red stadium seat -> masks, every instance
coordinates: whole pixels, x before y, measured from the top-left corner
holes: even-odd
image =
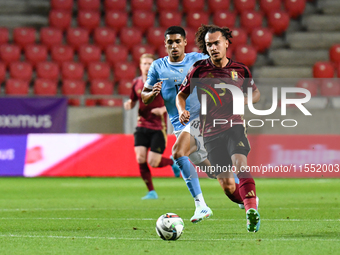
[[[84,67],[82,63],[74,62],[64,62],[62,65],[61,74],[62,72],[62,79],[78,80],[82,80],[84,75]]]
[[[290,17],[295,19],[296,18],[303,14],[306,4],[306,0],[284,0],[285,9],[286,9]]]
[[[228,48],[226,53],[226,57],[234,59],[233,58],[233,48]]]
[[[9,40],[9,33],[8,29],[4,27],[0,27],[0,45],[5,44],[7,44]]]
[[[283,0],[260,0],[260,7],[261,11],[263,11],[266,16],[271,12],[275,11],[279,11],[281,8],[281,1]]]
[[[118,11],[124,11],[126,10],[127,0],[104,0],[104,9],[107,11],[115,10]]]
[[[328,62],[324,62],[320,61],[321,62],[316,62],[313,67],[313,77],[316,78],[333,78],[334,76],[335,71],[333,66],[332,63]]]
[[[202,25],[200,24],[208,24],[209,22],[209,17],[208,13],[201,11],[189,11],[191,12],[187,13],[186,20],[187,26],[192,28],[196,30],[197,29]]]
[[[336,68],[337,68],[337,77],[340,78],[340,64],[338,64]]]
[[[189,27],[185,27],[187,28],[184,28],[186,33],[186,38],[188,46],[189,45],[191,44],[195,44],[195,36],[196,30],[193,29]]]
[[[177,11],[178,9],[179,4],[179,0],[156,0],[157,10],[162,11],[166,10],[167,11]]]
[[[251,42],[254,47],[257,51],[258,52],[262,53],[268,49],[270,48],[272,42],[273,36],[273,35],[270,29],[266,28],[257,28],[253,30],[251,34]]]
[[[88,79],[91,81],[97,79],[103,79],[108,80],[110,77],[110,67],[108,63],[104,62],[93,62],[88,65],[87,74],[88,72]]]
[[[40,31],[40,42],[45,45],[46,45],[49,50],[50,50],[53,45],[57,45],[61,44],[63,39],[63,35],[62,30],[57,28],[51,27],[42,27]]]
[[[141,56],[146,53],[155,54],[155,50],[153,46],[149,45],[144,45],[140,44],[142,45],[137,45],[133,46],[132,51],[132,56],[134,61],[138,64],[139,64]]]
[[[150,27],[147,32],[147,39],[148,43],[152,45],[157,48],[162,45],[164,45],[164,34],[166,30],[166,28],[160,27]]]
[[[234,9],[239,13],[241,13],[245,11],[251,11],[255,9],[256,4],[256,0],[235,0],[233,1],[234,5]]]
[[[19,79],[9,79],[6,81],[5,88],[5,94],[10,95],[27,95],[29,90],[29,85],[28,81],[23,80]]]
[[[5,80],[6,76],[6,65],[4,63],[0,62],[0,84]]]
[[[53,80],[57,81],[59,77],[59,67],[57,63],[51,62],[41,62],[37,64],[36,69],[36,73],[38,78],[45,79]]]
[[[115,80],[119,82],[120,80],[125,79],[131,79],[131,80],[135,78],[137,69],[135,64],[132,62],[119,62],[114,65],[114,76]]]
[[[235,60],[244,64],[249,67],[253,66],[255,64],[257,56],[257,52],[256,52],[255,48],[249,45],[244,45],[242,46],[237,46],[235,50]]]
[[[101,57],[101,51],[99,47],[94,45],[85,45],[87,44],[80,46],[79,50],[78,51],[78,55],[79,61],[83,63],[86,67],[90,62],[96,62],[100,61]]]
[[[232,34],[232,38],[229,40],[232,42],[229,46],[229,48],[234,49],[238,46],[246,45],[247,43],[247,34],[245,30],[241,28],[233,28],[232,30],[231,28]]]
[[[91,82],[90,89],[90,93],[93,95],[112,95],[113,93],[113,84],[112,82],[108,80],[97,79],[92,81]]]
[[[209,10],[212,14],[213,13],[220,11],[228,11],[229,9],[230,4],[230,0],[208,0],[208,4]]]
[[[123,99],[121,98],[105,98],[103,99],[99,99],[98,102],[100,106],[113,107],[122,107],[123,105]]]
[[[182,14],[178,12],[169,10],[167,11],[164,10],[159,13],[159,22],[161,27],[163,27],[167,28],[171,26],[180,26],[182,22]]]
[[[54,11],[55,10],[72,11],[73,7],[73,0],[52,0],[50,1],[51,5],[51,7]]]
[[[340,63],[340,44],[336,44],[332,46],[329,51],[329,57],[332,62],[338,64]]]
[[[15,28],[13,32],[13,37],[14,43],[15,43],[22,48],[23,48],[27,45],[32,44],[34,44],[36,40],[36,29],[27,27],[18,27],[20,28]]]
[[[162,46],[160,46],[157,50],[157,54],[159,58],[164,58],[162,57],[168,56],[167,50],[166,49],[164,45]]]
[[[261,13],[254,11],[244,11],[241,15],[240,21],[242,28],[244,28],[247,32],[249,35],[255,28],[259,28],[263,26],[262,25],[263,17]]]
[[[152,11],[153,5],[153,0],[131,0],[131,7],[133,12],[139,10],[148,11]]]
[[[299,88],[304,88],[308,90],[311,94],[312,98],[313,97],[318,95],[318,84],[314,81],[310,79],[306,79],[298,81],[296,85],[295,86]],[[298,96],[302,95],[302,93],[297,93]]]
[[[81,80],[70,80],[64,79],[62,85],[62,94],[65,95],[84,95],[85,93],[85,82]]]
[[[101,48],[101,50],[103,50],[107,48],[110,45],[114,44],[116,40],[116,35],[114,30],[110,28],[106,27],[97,27],[94,31],[93,39],[94,39],[95,44]]]
[[[9,65],[10,76],[11,78],[18,79],[30,82],[33,73],[33,69],[31,64],[27,62],[14,62]]]
[[[236,18],[237,16],[235,12],[225,11],[226,10],[221,10],[213,13],[213,23],[218,26],[223,27],[228,27],[230,28],[235,26]]]
[[[110,27],[116,30],[117,32],[121,30],[122,28],[127,26],[128,16],[127,12],[121,11],[107,11],[105,15],[105,24]]]
[[[120,36],[121,44],[122,44],[128,48],[131,49],[134,45],[139,44],[141,43],[142,39],[142,32],[138,28],[132,27],[130,28],[123,28],[121,31]]]
[[[100,0],[77,0],[78,8],[80,10],[94,11],[98,11],[100,7]]]
[[[26,61],[30,62],[33,66],[34,68],[37,64],[38,63],[44,61],[46,61],[47,57],[47,47],[44,45],[32,44],[25,47],[25,55]]]
[[[0,55],[2,62],[4,62],[7,67],[10,63],[15,62],[20,60],[21,53],[20,48],[16,45],[6,44],[4,44],[0,46]]]
[[[275,35],[282,35],[282,33],[286,31],[289,25],[290,18],[289,17],[288,13],[287,13],[284,11],[275,11],[269,13],[267,19],[268,25],[273,31]]]
[[[327,96],[331,97],[334,96],[340,96],[340,83],[338,80],[328,79],[324,79],[321,81],[320,90],[320,94],[323,96]]]
[[[205,0],[182,0],[183,11],[186,13],[192,11],[202,11],[204,8],[205,4]]]
[[[189,44],[191,45],[187,45],[185,49],[185,50],[187,53],[194,52],[200,52],[199,47],[194,44]]]
[[[100,25],[100,12],[98,11],[92,11],[82,10],[78,12],[77,22],[78,20],[78,26],[86,29],[90,31],[88,32],[91,32]]]
[[[68,28],[66,37],[67,41],[67,43],[71,46],[76,50],[78,50],[81,45],[88,44],[89,40],[89,31],[83,28],[75,28],[71,27],[73,28]]]
[[[152,12],[150,11],[146,11],[138,10],[133,12],[132,17],[133,26],[138,27],[143,33],[149,28],[154,26],[155,16],[156,15]]]
[[[69,28],[71,24],[72,16],[71,12],[67,11],[57,10],[51,10],[49,14],[49,23],[50,27],[53,27],[58,28],[64,31],[68,28]]]
[[[111,45],[107,47],[105,51],[106,61],[112,66],[116,63],[126,61],[128,56],[128,48],[122,45]]]
[[[36,79],[34,83],[34,93],[35,95],[48,96],[53,96],[57,94],[57,83],[55,80],[41,79]]]
[[[129,80],[123,79],[119,81],[118,86],[118,94],[123,95],[129,95],[131,94],[131,90],[133,85],[132,80]]]
[[[55,62],[61,67],[62,63],[64,62],[73,61],[74,59],[74,51],[72,47],[68,45],[53,45],[51,51],[51,59]]]

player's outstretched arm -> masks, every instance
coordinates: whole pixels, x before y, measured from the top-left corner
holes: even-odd
[[[133,101],[130,99],[124,103],[124,109],[127,110],[131,110],[136,105],[136,101]]]
[[[252,102],[253,104],[257,103],[260,99],[260,92],[258,88],[252,92]],[[249,98],[245,97],[245,105],[248,104],[248,99]]]
[[[144,87],[142,92],[141,94],[142,100],[144,104],[150,104],[154,99],[161,91],[162,86],[162,82],[159,82],[155,83],[152,89],[151,89]]]
[[[183,126],[185,123],[189,122],[190,116],[190,112],[185,109],[186,105],[186,100],[189,95],[181,91],[177,94],[176,99],[176,106],[178,110],[179,116],[179,120]]]

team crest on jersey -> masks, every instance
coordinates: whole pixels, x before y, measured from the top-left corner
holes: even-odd
[[[238,73],[234,70],[231,71],[232,80],[237,81],[238,79]]]
[[[180,68],[179,71],[181,73],[183,73],[184,69],[183,71],[183,68]]]
[[[207,76],[207,78],[214,78],[214,75],[211,73],[210,72]]]

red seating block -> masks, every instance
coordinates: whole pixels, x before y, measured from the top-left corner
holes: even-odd
[[[131,94],[131,90],[133,85],[132,80],[129,80],[123,79],[119,81],[118,86],[118,94],[123,95],[129,95]]]
[[[232,38],[230,39],[231,43],[229,46],[229,48],[234,49],[238,46],[246,45],[247,43],[247,34],[245,30],[241,28],[233,28],[232,30],[231,28],[232,34]]]
[[[337,64],[339,64],[340,62],[340,44],[336,44],[332,46],[329,51],[329,57],[331,61]]]
[[[80,10],[96,11],[99,10],[100,6],[100,0],[77,0],[78,8]]]
[[[127,0],[104,0],[104,9],[107,11],[115,10],[118,11],[124,11],[126,10]]]
[[[88,32],[91,32],[100,25],[100,12],[98,11],[94,11],[82,10],[78,12],[77,22],[78,20],[78,26],[86,29],[90,31]]]
[[[147,35],[146,35],[148,43],[152,45],[157,48],[158,47],[162,45],[164,45],[164,34],[166,30],[166,28],[160,27],[150,27],[147,32]]]
[[[105,51],[106,61],[112,66],[116,63],[126,61],[128,56],[128,48],[122,45],[111,45],[107,47]]]
[[[260,7],[261,11],[263,11],[266,16],[271,12],[278,11],[281,9],[281,0],[260,0]]]
[[[133,46],[132,51],[132,56],[134,61],[138,64],[139,64],[141,56],[146,53],[155,54],[155,50],[153,46],[149,45],[144,45],[140,44],[142,45],[137,45]]]
[[[160,46],[157,50],[157,54],[159,58],[164,58],[162,57],[168,56],[168,53],[164,45],[162,46]]]
[[[33,69],[31,64],[27,62],[14,62],[10,64],[9,69],[11,78],[23,80],[28,82],[31,80],[33,72]]]
[[[164,10],[159,13],[159,22],[161,27],[165,27],[166,28],[172,26],[180,26],[182,21],[182,14],[178,12],[169,10],[167,11]]]
[[[241,25],[247,32],[249,34],[256,28],[262,27],[262,24],[263,18],[261,13],[254,11],[243,11],[241,15]]]
[[[39,62],[46,61],[47,57],[47,48],[45,45],[31,44],[32,45],[27,45],[25,48],[25,57],[28,62],[29,62],[35,67]]]
[[[0,62],[0,84],[5,80],[6,76],[6,67],[4,63]]]
[[[60,66],[61,66],[63,62],[73,61],[74,57],[74,51],[72,47],[68,45],[53,45],[51,51],[51,59],[55,62]]]
[[[84,73],[84,67],[82,63],[74,62],[64,62],[62,65],[61,74],[62,72],[62,79],[79,80],[83,79]]]
[[[91,82],[90,89],[90,93],[94,95],[112,95],[113,93],[113,84],[112,82],[108,80],[97,79],[92,81]]]
[[[189,44],[191,45],[187,45],[185,49],[185,50],[187,53],[194,52],[200,52],[199,48],[194,44]]]
[[[189,27],[185,27],[187,28],[184,28],[186,33],[186,36],[187,44],[195,44],[195,36],[196,30],[193,29]]]
[[[285,9],[286,9],[290,17],[295,19],[296,18],[303,14],[306,4],[306,0],[284,0]]]
[[[150,11],[146,11],[138,10],[133,12],[132,17],[133,26],[138,27],[143,33],[149,28],[154,26],[155,16],[156,15],[152,12]]]
[[[161,11],[165,10],[170,11],[177,11],[178,9],[179,4],[179,0],[156,0],[157,10]]]
[[[27,95],[29,90],[29,85],[28,81],[23,80],[19,79],[9,79],[6,81],[5,88],[5,93],[8,95]]]
[[[275,11],[269,13],[267,18],[268,24],[269,27],[272,28],[273,31],[275,35],[282,35],[282,33],[286,31],[289,25],[290,18],[289,17],[288,13],[287,13],[284,11]]]
[[[121,11],[107,11],[105,17],[105,24],[110,27],[116,30],[116,31],[120,31],[122,28],[127,26],[128,16],[127,12]]]
[[[311,94],[312,98],[313,97],[318,95],[318,84],[314,81],[310,79],[306,79],[298,81],[296,85],[295,86],[299,88],[303,88],[308,90]],[[298,96],[303,93],[297,93]]]
[[[153,4],[153,0],[131,0],[131,6],[133,11],[141,10],[146,11],[152,11]]]
[[[58,45],[62,43],[63,37],[62,30],[57,28],[51,27],[42,27],[40,31],[40,42],[45,45],[46,45],[49,50],[50,50],[53,45]]]
[[[141,43],[142,39],[142,33],[140,29],[133,27],[129,28],[125,27],[127,28],[122,28],[121,31],[120,35],[121,43],[128,48],[131,49],[134,45],[139,44]]]
[[[58,28],[64,31],[68,28],[69,28],[71,24],[72,16],[71,12],[67,11],[57,10],[51,10],[49,14],[49,25],[52,27]]]
[[[99,99],[98,102],[100,106],[113,107],[122,107],[123,105],[123,100],[120,98],[105,98],[103,99]]]
[[[191,11],[187,14],[186,18],[187,26],[190,27],[194,29],[198,29],[201,25],[202,24],[208,24],[209,20],[209,16],[208,13],[201,11]]]
[[[85,94],[85,82],[81,80],[72,80],[64,79],[62,85],[62,94],[65,95],[81,95]]]
[[[228,27],[230,28],[235,26],[236,18],[237,16],[235,12],[225,11],[226,10],[221,10],[213,13],[213,23],[218,26],[223,27]]]
[[[320,90],[320,94],[323,96],[340,96],[340,83],[338,80],[328,79],[324,79],[321,81]]]
[[[256,0],[235,0],[233,1],[234,5],[234,9],[239,13],[243,13],[242,12],[250,10],[254,10],[254,9],[256,5]]]
[[[123,79],[134,79],[136,75],[136,71],[137,69],[135,64],[131,62],[119,62],[114,65],[114,76],[116,81],[119,81]]]
[[[7,44],[9,40],[9,33],[8,29],[4,27],[0,27],[0,45],[5,44]]]
[[[255,64],[257,56],[257,52],[256,52],[255,48],[249,45],[244,45],[242,46],[237,46],[235,50],[235,60],[244,64],[249,67],[253,66]]]
[[[116,39],[116,35],[114,30],[110,28],[106,27],[97,27],[94,31],[93,39],[94,39],[95,44],[101,48],[101,50],[103,50],[107,48],[110,45],[114,44]]]
[[[89,31],[83,28],[75,28],[71,27],[73,28],[68,28],[66,37],[67,41],[67,43],[71,46],[76,50],[78,50],[81,45],[88,44],[89,40]]]
[[[55,80],[41,79],[36,79],[34,83],[34,93],[35,95],[48,96],[48,95],[53,96],[57,94],[57,83]]]
[[[26,46],[27,45],[35,43],[36,37],[36,29],[27,27],[18,27],[20,28],[15,28],[13,32],[13,39],[16,44],[22,48]]]
[[[187,12],[194,11],[202,11],[204,8],[205,4],[205,0],[182,0],[183,11],[187,13]]]
[[[97,79],[103,79],[108,80],[110,76],[110,67],[108,63],[104,62],[93,62],[89,64],[87,72],[88,74],[88,79],[91,81]]]
[[[208,0],[208,4],[209,10],[212,14],[213,13],[220,11],[227,11],[229,8],[230,4],[230,0]]]
[[[0,55],[1,59],[5,64],[7,67],[10,63],[15,62],[20,60],[21,51],[20,53],[20,48],[16,45],[6,44],[4,44],[0,46]]]
[[[333,66],[332,63],[328,62],[324,62],[320,61],[321,62],[316,62],[313,67],[313,77],[316,78],[333,78],[334,76],[335,71]]]
[[[101,57],[101,52],[100,48],[94,45],[81,45],[78,52],[78,56],[80,61],[86,66],[91,62],[96,62],[100,61]]]
[[[59,67],[57,63],[51,62],[39,62],[36,67],[36,71],[37,77],[43,79],[47,79],[57,81],[59,77]]]
[[[251,42],[254,47],[257,51],[258,52],[262,53],[268,49],[270,48],[272,42],[273,36],[272,32],[267,28],[257,28],[253,30],[251,34]]]
[[[73,0],[51,0],[51,7],[53,10],[57,10],[72,11],[73,7]]]

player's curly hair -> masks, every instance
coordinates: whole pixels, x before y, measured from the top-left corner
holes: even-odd
[[[228,40],[230,44],[232,43],[230,40],[231,37],[232,39],[232,31],[227,27],[221,27],[214,25],[206,25],[202,24],[199,28],[195,35],[195,38],[196,44],[203,53],[208,54],[208,52],[206,48],[205,39],[206,34],[209,33],[221,32],[224,38],[225,37],[227,41]]]

